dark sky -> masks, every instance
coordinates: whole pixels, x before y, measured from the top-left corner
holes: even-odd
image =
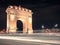
[[[41,25],[43,25],[48,28],[53,28],[55,24],[59,24],[58,28],[59,26],[60,28],[60,1],[56,0],[0,0],[0,30],[2,28],[6,28],[6,15],[5,11],[8,6],[11,5],[17,5],[17,6],[21,5],[21,6],[32,10],[34,14],[32,15],[33,17],[33,29],[40,29],[41,27]]]

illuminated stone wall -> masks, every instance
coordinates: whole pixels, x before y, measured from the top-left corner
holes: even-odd
[[[26,32],[30,33],[28,34],[33,33],[32,24],[32,14],[33,14],[31,10],[25,8],[18,6],[20,7],[14,6],[10,6],[6,9],[7,15],[7,32],[16,32],[17,28],[17,22],[16,24],[17,20],[21,20],[23,24],[23,33],[28,33]]]

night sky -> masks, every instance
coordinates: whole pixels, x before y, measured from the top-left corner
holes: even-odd
[[[55,24],[58,24],[58,28],[60,28],[60,1],[56,0],[0,0],[0,29],[3,29],[4,28],[5,30],[6,26],[6,11],[5,13],[6,8],[10,5],[16,5],[17,6],[21,5],[21,6],[32,10],[33,12],[33,16],[32,14],[33,19],[33,23],[32,21],[33,25],[33,28],[34,30],[39,29],[41,29],[41,26],[44,25],[46,29],[47,28],[53,28]]]

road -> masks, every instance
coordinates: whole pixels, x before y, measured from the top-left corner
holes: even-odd
[[[42,43],[34,42],[22,41],[12,40],[0,39],[0,45],[60,45],[58,44],[54,44]]]
[[[23,41],[18,41],[14,40],[16,41],[12,40],[7,40],[3,39],[5,40],[1,39],[0,40],[0,45],[41,45],[38,43],[29,42]]]
[[[10,35],[0,35],[0,44],[3,45],[60,45],[60,36],[58,35],[53,34],[55,35],[47,35],[43,34],[45,35],[39,34],[35,35],[37,34],[27,35],[20,35],[22,34],[18,35],[14,34],[15,35],[8,34]]]

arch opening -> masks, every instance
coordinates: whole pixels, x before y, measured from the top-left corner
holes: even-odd
[[[22,33],[23,31],[23,24],[21,20],[17,20],[17,32],[18,32]]]

